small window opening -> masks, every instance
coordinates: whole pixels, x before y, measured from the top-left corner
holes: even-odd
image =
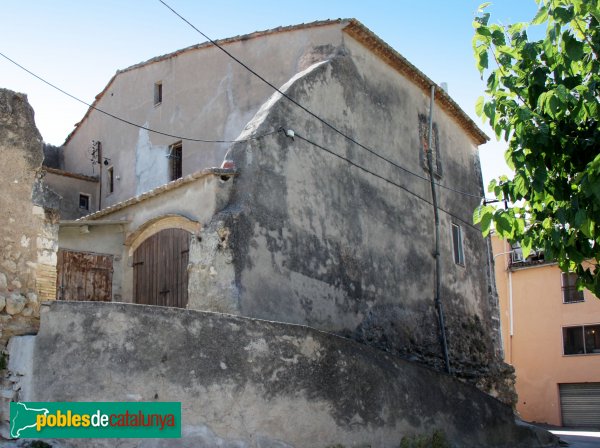
[[[107,175],[108,193],[110,194],[114,192],[114,167],[110,166],[107,170]]]
[[[89,210],[90,198],[90,196],[86,194],[80,194],[79,197],[79,208],[83,210]]]
[[[170,180],[172,181],[178,179],[182,177],[182,142],[179,142],[171,145],[169,155],[169,164]]]
[[[154,105],[158,105],[162,103],[163,90],[162,87],[162,82],[158,82],[154,84]]]
[[[465,264],[464,256],[463,243],[462,229],[459,225],[453,224],[452,225],[453,252],[454,258],[454,262],[459,265],[464,266]]]
[[[584,301],[584,296],[583,291],[577,289],[577,274],[573,273],[562,273],[561,279],[562,285],[563,299],[563,303],[571,303],[580,302]]]

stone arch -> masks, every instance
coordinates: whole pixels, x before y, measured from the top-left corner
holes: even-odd
[[[171,214],[167,214],[148,220],[128,235],[125,241],[125,245],[129,247],[128,255],[132,257],[135,251],[145,240],[163,230],[168,229],[178,229],[185,230],[190,233],[197,235],[201,228],[201,224],[197,222],[181,215]]]

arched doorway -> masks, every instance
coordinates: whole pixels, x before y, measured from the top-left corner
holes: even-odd
[[[186,308],[188,300],[188,278],[187,269],[189,254],[190,233],[184,229],[168,228],[160,231],[152,235],[142,242],[135,250],[133,256],[133,269],[134,297],[135,303]]]

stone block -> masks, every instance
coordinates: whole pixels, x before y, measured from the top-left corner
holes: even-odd
[[[0,425],[0,437],[6,440],[11,440],[9,423],[7,422],[1,422]]]
[[[0,290],[5,290],[7,287],[7,278],[5,274],[1,273],[0,274]]]
[[[11,315],[19,314],[25,307],[27,300],[25,297],[15,293],[9,296],[6,300],[6,312]]]
[[[24,236],[21,237],[21,242],[20,240],[21,247],[27,248],[28,247],[29,247],[30,242],[30,238],[24,235]]]
[[[31,292],[30,292],[26,294],[26,296],[28,303],[34,304],[38,303],[38,297],[35,293]]]
[[[11,389],[2,389],[4,390],[0,390],[0,397],[8,400],[12,400],[14,397],[14,391]]]
[[[7,259],[2,262],[1,265],[7,272],[12,273],[16,273],[17,269],[17,266],[15,262],[11,260]]]
[[[6,298],[4,296],[0,296],[0,311],[4,310],[6,303]]]

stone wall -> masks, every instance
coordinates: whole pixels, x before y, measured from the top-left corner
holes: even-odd
[[[22,353],[33,353],[19,358],[20,369],[34,374],[20,378],[23,396],[32,401],[174,401],[182,403],[182,440],[65,440],[56,446],[84,447],[238,447],[272,448],[354,446],[398,447],[403,438],[440,430],[454,447],[528,447],[555,446],[555,439],[548,433],[515,423],[510,407],[450,377],[352,341],[306,327],[207,312],[130,304],[56,301],[43,306],[41,330],[33,339],[11,342]]]
[[[56,260],[58,225],[58,197],[44,187],[40,180],[43,155],[41,137],[35,125],[33,111],[24,95],[0,88],[0,152],[2,159],[0,170],[0,224],[2,230],[0,238],[0,422],[8,419],[8,402],[15,398],[17,391],[5,368],[7,363],[5,346],[11,336],[36,333],[39,326],[39,310],[41,301],[56,299]]]

